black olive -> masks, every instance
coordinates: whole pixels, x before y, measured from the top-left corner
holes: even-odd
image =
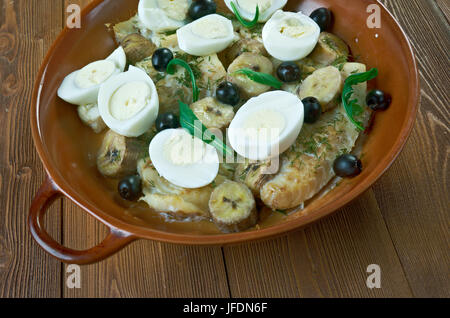
[[[386,110],[390,105],[392,101],[392,97],[388,94],[380,90],[373,90],[367,95],[366,100],[367,104],[371,109],[375,111],[382,110]]]
[[[320,117],[322,113],[322,108],[320,102],[314,97],[308,97],[304,99],[303,98],[302,102],[304,106],[304,113],[305,115],[304,122],[310,124],[317,122]]]
[[[167,113],[163,113],[158,116],[155,123],[157,132],[160,132],[167,129],[171,129],[178,128],[180,127],[180,123],[178,118],[175,114],[168,112]]]
[[[216,91],[216,96],[218,100],[222,103],[234,106],[238,104],[240,100],[240,92],[238,87],[232,83],[230,82],[222,82],[218,87]]]
[[[118,189],[120,196],[124,199],[129,201],[133,201],[139,198],[141,194],[142,189],[141,184],[141,178],[137,175],[132,175],[124,178],[119,182]]]
[[[193,1],[189,9],[188,15],[192,18],[190,19],[196,20],[201,18],[207,15],[216,13],[217,10],[217,6],[214,0],[199,0],[197,1]]]
[[[282,62],[277,69],[277,74],[280,80],[284,82],[294,82],[300,80],[301,74],[300,68],[299,67],[296,63],[292,62]]]
[[[337,176],[342,177],[354,177],[358,175],[362,172],[362,164],[360,160],[356,157],[350,154],[344,154],[337,158],[334,162],[333,169]]]
[[[161,72],[165,72],[169,63],[174,57],[172,51],[166,48],[158,48],[154,53],[152,57],[152,62],[153,66],[156,70]]]
[[[311,13],[310,18],[312,19],[319,25],[321,32],[323,32],[329,29],[331,25],[333,16],[332,17],[332,13],[329,9],[325,8],[320,8],[318,9],[317,9]]]

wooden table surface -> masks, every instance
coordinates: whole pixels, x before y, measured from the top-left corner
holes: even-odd
[[[43,57],[65,23],[65,8],[70,3],[87,4],[90,0],[0,0],[0,186],[0,297],[314,297],[450,297],[449,226],[449,139],[450,27],[450,0],[387,0],[383,1],[405,29],[416,52],[421,80],[421,103],[415,127],[404,150],[392,167],[373,187],[345,208],[313,225],[277,239],[231,247],[208,248],[177,246],[142,240],[134,243],[106,261],[81,268],[81,289],[66,288],[66,266],[50,257],[34,243],[28,231],[26,220],[31,200],[44,179],[44,171],[33,144],[29,123],[29,112],[33,83]],[[104,238],[106,229],[67,200],[61,200],[59,204],[54,204],[46,222],[50,234],[66,246],[82,249],[93,246]],[[366,285],[368,264],[378,264],[381,268],[381,289],[369,289]]]

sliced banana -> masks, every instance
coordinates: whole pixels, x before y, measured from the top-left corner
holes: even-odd
[[[102,119],[99,112],[97,103],[93,103],[95,104],[90,104],[82,105],[78,106],[77,110],[80,118],[84,124],[92,128],[95,133],[100,133],[107,127],[103,120]]]
[[[301,73],[301,79],[303,80],[310,75],[315,71],[320,68],[322,67],[316,63],[311,59],[308,57],[295,62],[300,67]]]
[[[339,101],[338,99],[341,93],[343,81],[341,74],[338,69],[332,66],[329,66],[315,71],[303,81],[299,89],[298,96],[302,99],[309,97],[316,97],[321,104],[323,112],[327,111],[338,105]]]
[[[209,201],[209,209],[214,222],[219,228],[222,231],[226,233],[239,232],[256,225],[258,217],[256,208],[256,204],[252,193],[248,187],[241,183],[230,181],[226,181],[215,188]]]
[[[344,81],[351,75],[358,73],[361,73],[366,72],[366,65],[359,63],[350,62],[343,65],[341,73]],[[354,93],[354,94],[351,99],[357,98],[356,99],[358,100],[358,104],[365,107],[366,103],[367,87],[367,82],[363,82],[358,84],[353,87]]]
[[[106,133],[97,158],[97,167],[100,173],[105,176],[108,177],[118,178],[130,175],[136,172],[138,160],[144,156],[147,150],[145,143],[139,139],[122,136],[111,130]]]
[[[177,220],[192,221],[199,219],[209,219],[210,217],[208,202],[215,186],[219,186],[227,179],[219,174],[214,181],[214,183],[205,187],[193,189],[189,189],[176,186],[160,176],[149,158],[145,158],[138,161],[138,172],[141,177],[144,195],[140,200],[146,202],[153,210],[169,216]]]
[[[327,32],[322,32],[319,37],[319,40],[315,48],[309,57],[317,63],[324,65],[330,65],[335,64],[339,62],[343,62],[347,61],[349,54],[349,50],[347,45],[342,39],[335,35]]]
[[[266,57],[262,55],[246,52],[236,58],[231,64],[228,69],[228,74],[229,80],[235,84],[240,87],[242,93],[248,98],[254,97],[268,91],[272,87],[262,84],[253,81],[243,74],[236,74],[235,72],[241,69],[248,68],[254,71],[263,73],[272,74],[274,69],[272,62]]]
[[[234,60],[242,54],[246,52],[257,54],[265,56],[269,56],[263,44],[255,39],[249,39],[245,38],[241,39],[235,43],[228,49],[224,52],[225,58],[227,65],[231,64]]]
[[[215,98],[207,97],[194,103],[190,107],[199,120],[208,128],[222,129],[228,127],[235,115],[233,106],[225,105],[219,102]]]
[[[175,33],[176,34],[166,35],[168,36],[164,35],[160,38],[160,47],[168,48],[174,52],[180,51],[177,34]]]
[[[198,68],[201,74],[200,78],[198,80],[198,84],[201,91],[200,95],[204,94],[207,96],[211,96],[215,94],[215,91],[218,85],[226,79],[227,73],[224,67],[217,54],[212,54],[207,56],[201,57],[196,57],[193,62],[194,64],[198,65]]]
[[[122,44],[123,47],[128,60],[133,65],[142,60],[152,55],[156,51],[156,46],[149,40],[138,33],[134,33],[127,36],[123,39]]]
[[[262,186],[273,177],[278,171],[279,163],[272,165],[272,161],[268,160],[264,161],[251,161],[246,159],[244,163],[239,163],[237,166],[234,177],[235,181],[243,183],[249,187],[255,197],[259,197]]]
[[[139,31],[139,19],[137,15],[134,16],[128,20],[115,24],[112,28],[115,35],[115,40],[116,38],[117,43],[122,43],[122,42],[127,36],[131,34],[138,33]]]
[[[138,172],[141,177],[144,195],[140,200],[145,202],[153,209],[158,212],[166,214],[178,220],[188,220],[205,218],[209,218],[209,211],[208,204],[209,198],[213,190],[211,186],[194,189],[188,189],[176,186],[160,176],[149,158],[139,160],[138,165]]]

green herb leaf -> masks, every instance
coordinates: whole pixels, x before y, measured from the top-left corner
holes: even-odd
[[[189,64],[185,61],[177,58],[171,60],[167,67],[167,73],[173,75],[175,72],[175,66],[177,65],[182,67],[186,69],[191,79],[193,92],[193,100],[194,104],[197,100],[198,102],[199,91],[196,83],[196,79],[193,71]]]
[[[229,148],[218,138],[207,129],[200,121],[189,107],[188,105],[180,101],[179,100],[180,116],[180,122],[181,126],[189,132],[192,136],[197,137],[201,136],[201,140],[208,144],[214,146],[221,154],[225,154],[229,156],[233,156],[234,152]]]
[[[286,211],[287,210],[276,209],[275,212],[277,212],[286,216],[288,215]]]
[[[258,22],[259,18],[259,6],[256,7],[256,11],[254,19],[251,21],[250,22],[245,20],[241,15],[234,2],[232,1],[231,0],[230,4],[236,17],[241,24],[245,27],[247,28],[251,28],[255,26]]]
[[[331,65],[337,68],[341,71],[342,71],[345,63],[347,62],[347,58],[344,56],[338,56],[332,63]]]
[[[237,71],[232,74],[243,74],[245,75],[250,79],[255,82],[269,86],[279,89],[282,87],[282,82],[277,79],[273,76],[269,74],[254,71],[248,68],[244,68]]]
[[[342,96],[342,102],[348,116],[352,123],[360,130],[364,130],[363,124],[355,119],[355,117],[360,115],[364,110],[362,106],[358,104],[357,99],[350,100],[354,92],[353,86],[373,79],[378,76],[378,69],[373,67],[370,71],[361,73],[357,73],[349,76],[345,81]]]
[[[162,34],[166,36],[168,36],[172,35],[176,33],[176,30],[170,30],[166,31],[163,31]]]

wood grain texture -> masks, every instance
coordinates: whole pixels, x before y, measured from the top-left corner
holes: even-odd
[[[194,297],[229,297],[226,274],[221,250],[219,247],[213,248],[190,247],[171,245],[142,240],[132,244],[117,254],[100,263],[82,267],[81,289],[70,289],[63,287],[64,297]],[[83,249],[94,245],[99,242],[106,234],[105,228],[73,204],[65,200],[64,205],[64,244],[72,248]]]
[[[445,16],[448,22],[449,20],[450,22],[450,1],[448,0],[436,0],[436,3],[442,12]]]
[[[421,103],[415,128],[408,143],[399,159],[388,172],[373,188],[374,193],[415,296],[420,297],[450,296],[450,260],[448,251],[450,239],[448,230],[450,198],[448,189],[450,141],[450,99],[448,87],[450,80],[450,40],[448,23],[444,18],[439,16],[439,12],[433,1],[421,0],[397,0],[395,1],[386,1],[389,9],[396,16],[410,38],[416,53],[421,81]],[[417,17],[420,11],[420,19]]]
[[[204,248],[177,246],[145,241],[136,242],[102,263],[82,267],[81,289],[66,289],[66,266],[50,258],[32,240],[26,225],[26,218],[30,202],[44,178],[44,173],[32,142],[28,115],[32,88],[38,68],[47,50],[65,23],[67,4],[87,5],[91,0],[0,0],[0,125],[5,128],[0,131],[0,274],[0,297],[412,297],[450,297],[449,246],[449,169],[448,164],[450,115],[448,85],[450,79],[449,56],[450,49],[448,0],[382,0],[408,33],[417,56],[422,86],[421,105],[416,126],[403,152],[390,170],[366,193],[333,215],[297,232],[275,239],[224,248]],[[65,199],[54,204],[45,224],[53,236],[69,247],[83,249],[99,243],[107,233],[105,227]],[[368,264],[379,264],[382,271],[382,289],[368,289],[366,285]]]
[[[48,256],[33,242],[28,230],[26,221],[29,207],[34,195],[44,178],[43,168],[34,149],[29,126],[29,109],[31,102],[31,95],[35,76],[47,50],[61,29],[61,2],[49,0],[16,1],[2,0],[0,14],[0,127],[0,204],[0,297],[60,297],[60,264]],[[59,240],[61,221],[59,215],[61,211],[61,205],[59,200],[52,208],[46,225],[50,234]]]
[[[448,227],[449,213],[448,170],[450,102],[448,92],[449,75],[448,58],[449,47],[448,26],[445,19],[439,18],[432,1],[386,0],[384,2],[410,35],[419,63],[422,86],[422,104],[416,127],[404,152],[389,173],[361,198],[329,218],[277,242],[264,243],[236,248],[226,248],[226,263],[233,297],[278,296],[294,295],[304,297],[316,296],[339,297],[400,297],[409,296],[428,297],[449,296],[450,260],[448,254],[449,238]],[[365,286],[366,268],[370,261],[381,266],[385,284],[381,289],[370,290]],[[242,268],[258,268],[249,275],[242,273]],[[435,66],[447,63],[447,67],[439,68]],[[298,262],[287,262],[295,256]],[[294,281],[293,276],[301,278]],[[256,266],[261,262],[265,266]],[[434,45],[423,45],[430,42]]]
[[[203,248],[176,246],[146,241],[139,241],[107,260],[101,263],[82,268],[82,288],[78,290],[63,288],[64,297],[229,297],[225,268],[220,247],[212,248]],[[64,245],[79,249],[91,247],[101,241],[106,234],[105,228],[93,219],[86,216],[85,212],[66,200],[64,204],[63,230],[64,236]],[[84,7],[90,0],[72,1],[65,0],[65,5],[76,3]]]
[[[327,218],[313,225],[277,240],[225,248],[226,262],[233,297],[408,297],[412,296],[409,286],[386,227],[379,210],[373,192],[369,190],[351,204]],[[382,289],[370,289],[366,287],[367,268],[371,263],[380,265],[382,272]]]

